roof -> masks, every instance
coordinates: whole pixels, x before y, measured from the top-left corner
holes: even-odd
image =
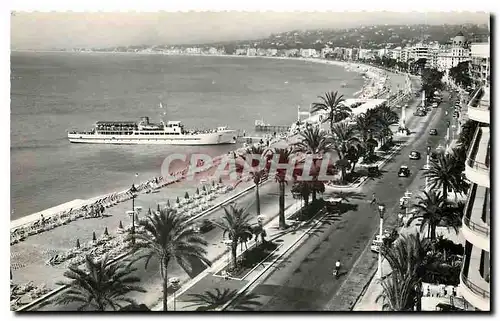
[[[167,124],[179,124],[182,122],[180,121],[168,121]]]
[[[465,35],[461,32],[463,31],[459,31],[459,33],[455,36],[463,36]]]
[[[98,124],[119,124],[130,125],[134,125],[137,123],[134,121],[99,121],[95,123]]]

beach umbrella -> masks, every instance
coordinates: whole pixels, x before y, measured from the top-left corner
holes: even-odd
[[[207,190],[205,185],[204,184],[202,189],[204,193],[205,192],[206,194]]]
[[[119,228],[122,229],[123,229],[123,225],[121,219],[119,222]]]
[[[177,196],[176,203],[180,203],[180,201],[179,196],[178,198]]]
[[[199,188],[196,189],[196,194],[199,195],[200,193]]]
[[[189,199],[189,195],[187,191],[184,196],[185,199]]]
[[[95,241],[97,240],[95,230],[93,233],[92,241],[96,242]]]
[[[157,204],[157,211],[160,212],[160,204]],[[150,210],[148,214],[151,214]]]
[[[219,184],[222,184],[222,177],[219,177]]]
[[[167,206],[170,207],[171,205],[170,206],[170,202],[171,201],[167,200]]]
[[[109,236],[108,230],[106,226],[105,228],[104,233],[105,236]]]

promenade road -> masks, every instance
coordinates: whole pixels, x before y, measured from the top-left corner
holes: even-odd
[[[407,124],[412,131],[409,142],[392,161],[388,162],[382,170],[383,174],[381,178],[370,180],[362,187],[357,196],[352,198],[346,207],[347,211],[341,215],[341,220],[330,225],[325,224],[299,248],[288,256],[275,270],[263,277],[263,281],[253,289],[253,293],[260,295],[259,301],[263,304],[261,311],[296,311],[347,310],[344,298],[337,296],[340,288],[346,280],[346,276],[378,230],[379,218],[376,207],[369,204],[372,193],[376,193],[378,200],[386,205],[386,219],[394,219],[398,214],[399,199],[415,180],[421,177],[425,159],[427,143],[435,147],[443,138],[446,133],[446,122],[444,118],[444,111],[449,105],[448,98],[445,94],[445,101],[440,108],[433,109],[427,117],[411,117]],[[411,171],[411,178],[397,178],[397,171],[401,165],[408,165]],[[342,272],[339,279],[333,279],[332,272],[336,260],[342,261]],[[419,160],[409,160],[408,155],[411,150],[418,150],[424,156]],[[430,136],[428,132],[429,128],[437,128],[439,136]],[[373,266],[376,266],[377,256],[370,253],[366,255],[373,255]]]

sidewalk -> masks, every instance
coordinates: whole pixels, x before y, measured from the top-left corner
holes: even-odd
[[[289,227],[287,230],[279,230],[278,226],[280,217],[276,216],[265,225],[268,241],[273,241],[279,245],[272,253],[244,276],[240,278],[225,278],[217,273],[227,266],[229,260],[228,251],[225,251],[223,255],[214,261],[212,266],[177,290],[175,294],[175,311],[191,311],[196,310],[197,306],[193,306],[191,294],[216,293],[216,290],[222,291],[227,289],[232,290],[239,291],[253,284],[262,274],[275,265],[279,258],[283,255],[304,236],[310,226],[306,221],[301,223],[291,220],[286,220]],[[288,208],[284,213],[287,218],[297,212],[301,207],[301,202],[297,201]],[[168,297],[168,306],[169,310],[174,310],[174,298],[173,294]],[[151,308],[154,311],[160,311],[164,308],[160,298],[160,302]],[[243,254],[247,249],[242,250],[238,245],[237,255],[238,257]],[[249,249],[256,243],[253,241],[248,244]]]

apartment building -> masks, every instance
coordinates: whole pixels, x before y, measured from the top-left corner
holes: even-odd
[[[463,265],[460,277],[460,293],[464,299],[478,310],[485,311],[490,311],[490,279],[491,274],[490,243],[490,156],[490,90],[488,86],[481,86],[476,91],[468,106],[468,118],[479,123],[467,155],[465,167],[465,175],[471,184],[468,194],[462,222],[462,233],[465,239]]]
[[[487,42],[480,42],[472,43],[470,47],[471,69],[471,76],[474,82],[478,84],[486,85],[490,86],[490,52],[489,37]]]

